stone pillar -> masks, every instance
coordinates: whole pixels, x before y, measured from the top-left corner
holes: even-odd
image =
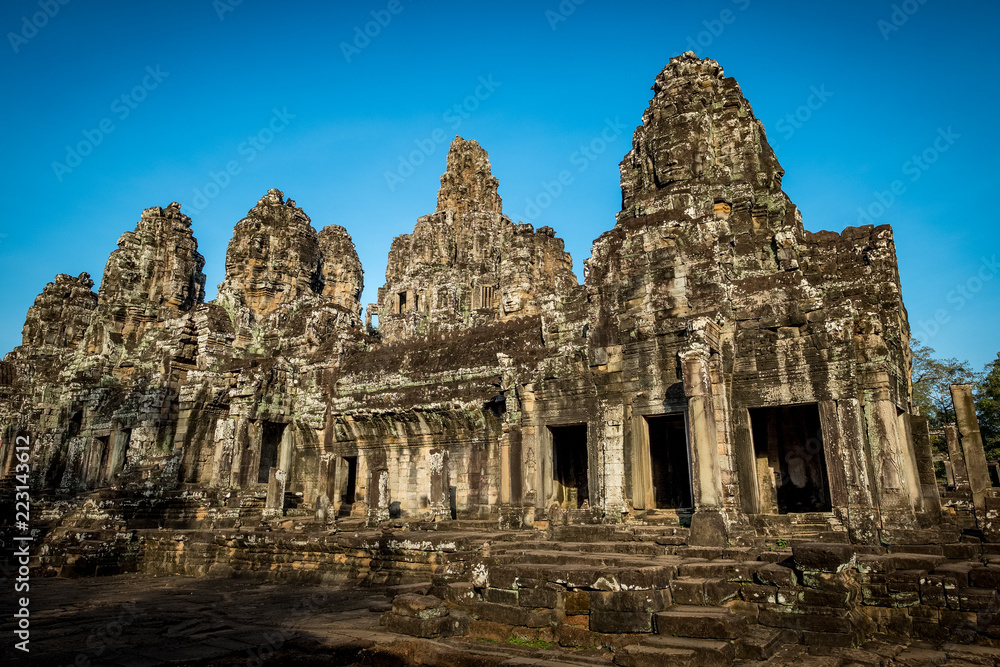
[[[589,479],[591,491],[598,487],[597,503],[592,492],[592,507],[601,507],[608,522],[620,521],[622,517],[628,513],[628,506],[625,497],[624,424],[624,405],[608,403],[602,401],[600,407],[601,420],[594,427],[601,429],[598,433],[597,465],[589,469],[598,471],[598,480]]]
[[[509,433],[509,425],[505,423],[503,426],[503,432],[500,438],[500,492],[499,496],[501,505],[509,505],[511,502],[511,463]]]
[[[877,498],[877,485],[874,478],[873,452],[866,442],[864,411],[860,402],[855,397],[837,401],[839,434],[843,439],[840,448],[844,461],[845,476],[848,492],[848,505],[847,526],[851,542],[865,544],[877,544],[879,540],[878,530],[881,520]]]
[[[434,520],[447,519],[451,518],[448,462],[448,452],[444,450],[431,450],[430,455],[430,490],[429,495],[431,512]]]
[[[951,470],[951,484],[957,493],[972,502],[972,495],[968,477],[967,468],[957,429],[954,424],[946,424],[943,429],[945,434]]]
[[[977,522],[982,530],[985,521],[986,501],[987,491],[991,486],[982,437],[976,415],[971,385],[952,385],[951,389],[960,439],[960,443],[965,462]]]
[[[888,376],[884,373],[879,373],[873,387],[865,391],[865,415],[868,433],[868,445],[871,449],[876,491],[878,495],[884,528],[912,527],[915,521],[914,510],[922,507],[922,492],[916,474],[914,460],[904,433],[900,433],[900,422],[897,408],[890,395]]]
[[[934,467],[933,455],[927,418],[922,416],[909,415],[910,428],[912,435],[914,451],[917,463],[918,473],[923,496],[923,508],[933,524],[939,523],[941,512],[941,502]]]
[[[368,512],[368,524],[372,526],[388,520],[390,516],[390,495],[389,472],[388,467],[373,467],[370,472],[367,494]]]
[[[270,470],[265,506],[263,514],[264,518],[283,517],[285,491],[286,485],[286,472],[279,468],[273,466]]]
[[[721,513],[722,488],[718,452],[719,447],[715,419],[715,413],[711,381],[709,375],[709,350],[707,346],[696,345],[680,354],[684,390],[688,400],[688,432],[691,455],[693,496],[695,511],[691,524],[690,541],[693,546],[724,546],[727,538],[725,523]]]
[[[951,461],[943,461],[945,473],[946,485],[951,488],[954,488],[956,483],[955,478],[954,470]]]

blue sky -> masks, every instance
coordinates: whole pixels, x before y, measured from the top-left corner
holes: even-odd
[[[5,214],[0,222],[0,351],[19,345],[24,314],[42,288],[57,273],[89,272],[97,282],[121,232],[133,229],[143,208],[181,201],[207,262],[208,298],[214,298],[232,228],[269,187],[278,187],[304,208],[317,228],[336,222],[351,232],[365,269],[365,304],[382,284],[391,237],[412,231],[416,218],[433,211],[448,143],[457,133],[487,148],[510,217],[552,227],[565,239],[578,273],[594,239],[613,226],[620,202],[618,166],[651,95],[649,87],[669,58],[691,48],[720,62],[741,84],[786,171],[785,189],[802,211],[807,230],[835,230],[869,221],[894,226],[906,305],[914,332],[942,355],[968,359],[978,369],[1000,350],[1000,234],[995,201],[1000,145],[996,129],[998,48],[992,31],[1000,20],[998,4],[955,0],[768,2],[764,0],[717,0],[699,3],[580,0],[491,3],[407,0],[341,3],[247,0],[158,1],[8,0],[0,10],[0,78],[3,88]],[[572,171],[573,182],[551,201],[542,195],[563,169]]]

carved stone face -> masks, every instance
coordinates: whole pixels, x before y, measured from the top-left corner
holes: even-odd
[[[674,182],[689,180],[698,176],[702,171],[705,158],[709,151],[707,141],[711,134],[704,114],[687,113],[654,120],[654,126],[649,134],[653,137],[648,146],[653,164],[653,174],[657,187],[663,187]]]

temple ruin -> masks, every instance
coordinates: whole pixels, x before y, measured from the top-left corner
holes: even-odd
[[[32,476],[47,546],[36,567],[63,576],[133,571],[325,581],[343,577],[395,584],[427,581],[423,596],[401,595],[386,621],[394,633],[430,637],[523,631],[565,646],[605,645],[619,665],[726,664],[738,658],[764,660],[784,646],[858,646],[875,635],[990,643],[1000,639],[1000,497],[990,480],[968,387],[953,389],[959,422],[948,433],[951,492],[938,485],[926,419],[914,412],[910,384],[910,331],[901,291],[892,229],[888,225],[810,232],[782,188],[783,170],[739,85],[717,63],[686,52],[661,71],[621,169],[622,209],[612,227],[595,241],[580,284],[557,232],[507,218],[485,148],[459,137],[452,142],[435,209],[392,242],[377,302],[362,308],[363,271],[348,230],[333,224],[320,229],[281,191],[270,189],[235,227],[217,299],[205,303],[205,275],[190,219],[177,203],[147,209],[110,256],[97,295],[89,274],[55,276],[28,311],[21,344],[0,365],[1,460],[12,475],[16,435],[34,438]],[[271,547],[249,546],[265,530]]]

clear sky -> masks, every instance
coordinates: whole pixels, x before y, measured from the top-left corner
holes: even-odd
[[[181,201],[206,259],[207,298],[214,298],[232,228],[269,188],[278,187],[307,211],[317,229],[336,222],[351,232],[365,270],[364,304],[375,300],[392,237],[412,230],[417,218],[434,210],[448,142],[458,133],[488,149],[508,216],[557,229],[572,254],[578,274],[595,238],[612,226],[620,205],[619,166],[650,97],[653,79],[671,57],[689,49],[717,60],[741,83],[786,171],[785,189],[802,211],[807,230],[835,230],[869,221],[893,224],[911,327],[941,355],[968,359],[978,369],[1000,350],[1000,232],[998,224],[997,40],[998,3],[963,0],[712,1],[694,2],[576,0],[490,3],[418,0],[346,2],[266,2],[262,0],[7,0],[0,9],[4,214],[0,220],[0,352],[17,346],[26,309],[54,274],[89,272],[97,282],[121,232],[133,229],[143,208]],[[567,169],[574,179],[557,197],[547,198],[545,185]]]

